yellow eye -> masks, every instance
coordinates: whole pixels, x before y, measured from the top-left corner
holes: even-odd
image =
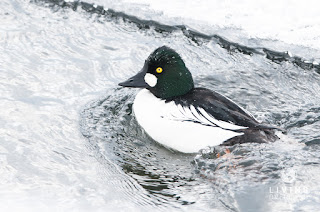
[[[163,69],[160,67],[159,66],[156,70],[157,73],[162,73]]]

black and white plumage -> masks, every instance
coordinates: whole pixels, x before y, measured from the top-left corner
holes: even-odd
[[[168,147],[182,152],[189,153],[196,152],[207,146],[212,146],[224,144],[231,145],[235,143],[250,142],[264,142],[271,139],[277,139],[271,130],[273,128],[259,123],[254,117],[230,100],[220,94],[204,88],[195,88],[186,94],[172,99],[162,100],[156,97],[148,90],[144,89],[137,94],[133,105],[133,109],[138,122],[154,140]]]

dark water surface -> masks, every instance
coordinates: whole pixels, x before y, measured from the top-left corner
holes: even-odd
[[[61,1],[23,1],[5,0],[0,10],[0,17],[4,23],[0,28],[0,51],[1,91],[1,102],[0,123],[2,130],[0,144],[1,203],[8,205],[6,209],[25,209],[100,210],[133,210],[140,211],[151,210],[240,211],[320,211],[320,154],[320,84],[319,64],[311,62],[317,55],[305,55],[309,50],[305,47],[288,47],[302,53],[297,57],[284,53],[270,51],[286,45],[275,41],[268,41],[272,46],[249,47],[228,41],[219,35],[205,35],[181,26],[162,25],[157,22],[144,21],[128,15],[85,3],[68,3]],[[121,88],[116,85],[139,71],[148,55],[156,48],[163,45],[167,45],[179,52],[193,76],[196,86],[206,87],[227,96],[252,113],[259,121],[275,125],[287,130],[287,135],[279,133],[280,140],[271,144],[251,144],[237,145],[230,148],[230,154],[222,147],[209,147],[196,154],[182,154],[168,150],[149,138],[137,123],[132,112],[132,102],[138,89]]]

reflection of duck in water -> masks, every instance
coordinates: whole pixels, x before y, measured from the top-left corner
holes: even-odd
[[[215,92],[205,88],[194,88],[192,76],[182,59],[173,49],[164,46],[155,50],[147,59],[141,71],[137,74],[126,81],[118,84],[125,87],[134,87],[145,88],[138,93],[134,101],[133,108],[137,121],[153,139],[167,147],[183,152],[188,153],[196,152],[207,146],[224,145],[232,145],[238,143],[254,142],[258,143],[262,143],[278,139],[274,134],[273,127],[259,123],[254,117],[229,99]]]

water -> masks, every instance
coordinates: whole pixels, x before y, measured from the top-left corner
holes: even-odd
[[[129,16],[102,15],[98,7],[89,6],[73,10],[58,1],[37,2],[6,0],[1,2],[0,13],[1,18],[0,33],[1,106],[0,115],[0,204],[1,211],[15,210],[32,211],[38,210],[111,211],[137,211],[156,210],[185,211],[316,211],[320,209],[319,165],[320,117],[318,49],[308,43],[285,44],[282,39],[243,39],[240,45],[231,42],[239,41],[238,30],[221,26],[203,30],[206,35],[217,34],[209,39],[204,36],[190,36],[190,31],[165,27],[166,31],[159,32],[157,23],[148,30],[147,24],[142,27],[131,21]],[[207,148],[196,154],[181,154],[167,150],[149,138],[137,124],[132,112],[132,102],[138,90],[117,87],[117,83],[133,75],[141,68],[146,57],[156,48],[163,45],[168,45],[180,53],[194,77],[196,86],[207,87],[231,98],[253,114],[260,121],[279,126],[287,130],[287,135],[278,134],[282,140],[271,144],[248,144],[231,147],[228,155],[223,147]],[[196,29],[205,29],[206,23],[180,19],[175,24],[172,18],[142,8],[142,18],[156,20],[171,26],[186,22]],[[97,5],[110,5],[110,9],[121,9],[131,15],[140,6],[96,0]],[[294,55],[284,54],[267,58],[266,51],[262,47],[278,51],[290,50]],[[231,43],[219,38],[230,34]]]

